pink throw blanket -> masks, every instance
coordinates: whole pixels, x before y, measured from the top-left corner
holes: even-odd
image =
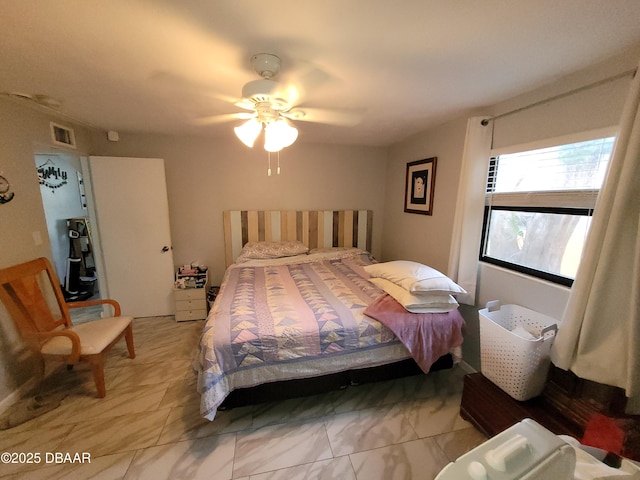
[[[368,306],[363,313],[386,325],[400,339],[422,370],[427,373],[434,362],[442,356],[450,352],[452,348],[459,346],[463,343],[462,329],[465,321],[457,309],[446,313],[410,313],[389,295],[385,294]]]

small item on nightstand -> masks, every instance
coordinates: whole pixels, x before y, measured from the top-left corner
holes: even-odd
[[[197,269],[192,267],[191,265],[184,265],[179,268],[179,274],[184,275],[194,275],[198,273]]]
[[[204,288],[208,280],[208,268],[203,265],[197,265],[195,262],[191,264],[179,266],[176,273],[176,283],[175,288]],[[181,280],[180,284],[177,283]]]

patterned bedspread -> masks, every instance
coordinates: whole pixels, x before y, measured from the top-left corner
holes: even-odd
[[[233,389],[286,379],[317,376],[349,369],[376,365],[410,357],[408,352],[389,329],[379,322],[362,314],[366,307],[385,293],[369,281],[362,267],[375,261],[370,255],[361,251],[348,251],[340,253],[302,255],[286,259],[253,261],[232,266],[226,271],[220,291],[205,325],[201,339],[196,367],[198,371],[198,390],[202,394],[201,413],[212,421],[218,407]]]

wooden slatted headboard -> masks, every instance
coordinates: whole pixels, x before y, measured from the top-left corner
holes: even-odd
[[[369,210],[339,210],[337,211],[223,211],[223,218],[225,241],[225,259],[227,267],[233,263],[246,243],[250,241],[260,241],[299,240],[311,249],[324,247],[351,246],[371,251],[372,235],[372,222],[373,212]]]

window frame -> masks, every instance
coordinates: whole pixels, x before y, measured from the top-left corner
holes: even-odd
[[[578,209],[562,207],[531,207],[491,206],[485,205],[483,219],[483,234],[481,238],[480,253],[479,261],[494,265],[548,281],[565,286],[571,287],[575,279],[514,263],[485,255],[485,245],[488,234],[488,230],[489,226],[487,224],[490,220],[490,211],[497,211],[531,212],[536,213],[556,214],[586,216],[592,217],[593,209]]]
[[[564,286],[571,287],[574,282],[573,278],[540,270],[520,264],[510,262],[486,255],[485,249],[489,234],[491,210],[584,216],[592,217],[598,193],[602,187],[598,189],[566,190],[553,190],[533,192],[520,192],[494,193],[490,192],[489,177],[486,182],[487,191],[485,199],[479,255],[479,261]],[[501,155],[528,151],[616,136],[618,132],[616,127],[609,127],[535,142],[491,150],[490,155],[488,172],[495,172],[498,167],[495,160]],[[558,206],[552,206],[548,204],[550,200],[558,202]],[[530,202],[531,198],[543,199],[536,202]],[[529,196],[526,202],[519,199]],[[583,207],[587,198],[588,207]],[[541,203],[534,206],[530,203]],[[499,200],[494,204],[493,199]]]

